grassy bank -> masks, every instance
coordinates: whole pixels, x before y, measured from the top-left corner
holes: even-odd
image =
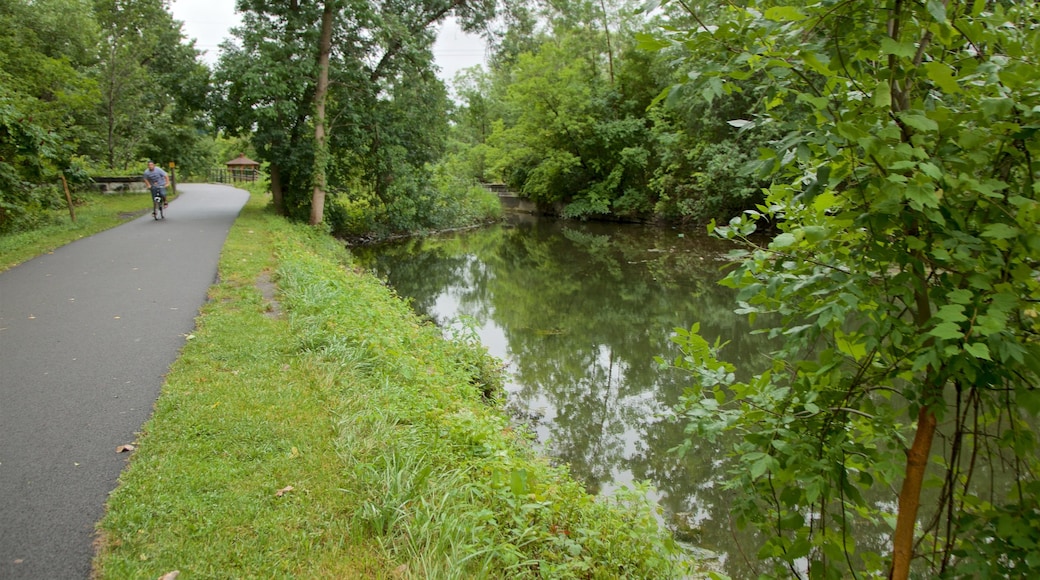
[[[382,282],[352,266],[350,255],[331,238],[310,228],[290,224],[264,211],[265,199],[255,194],[231,230],[220,264],[220,278],[166,384],[101,522],[94,576],[105,579],[154,578],[178,569],[182,578],[663,578],[681,576],[674,543],[659,530],[641,489],[609,501],[590,497],[565,473],[532,452],[524,434],[512,428],[494,400],[500,389],[498,367],[472,339],[443,340],[437,328],[424,324]]]

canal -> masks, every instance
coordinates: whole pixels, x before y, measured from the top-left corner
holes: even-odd
[[[704,235],[651,226],[568,222],[516,215],[510,222],[476,230],[352,249],[361,264],[385,280],[420,313],[451,332],[474,332],[491,353],[507,363],[507,409],[532,429],[545,453],[563,465],[593,493],[606,494],[635,480],[651,482],[665,522],[681,539],[714,560],[714,567],[734,577],[749,577],[760,571],[754,563],[757,543],[751,533],[737,531],[730,517],[723,448],[696,441],[692,452],[682,457],[671,451],[684,440],[683,424],[672,419],[672,411],[689,382],[685,374],[657,363],[658,357],[669,361],[680,353],[670,339],[673,330],[699,323],[704,338],[728,341],[723,357],[743,369],[756,370],[764,367],[765,338],[753,333],[746,320],[734,314],[733,292],[718,285],[731,244]]]

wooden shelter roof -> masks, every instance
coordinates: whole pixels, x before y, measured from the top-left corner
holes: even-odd
[[[259,167],[260,163],[247,158],[244,154],[240,154],[238,158],[232,160],[227,162],[226,165],[230,167],[233,166],[244,166]]]

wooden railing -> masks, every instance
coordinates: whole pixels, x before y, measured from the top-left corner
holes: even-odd
[[[259,169],[247,168],[237,169],[217,168],[209,170],[208,182],[215,183],[229,183],[246,181],[250,182],[259,180],[260,174]]]

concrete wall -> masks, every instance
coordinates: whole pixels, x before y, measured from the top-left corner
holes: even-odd
[[[496,194],[499,198],[503,208],[513,211],[535,214],[539,211],[537,205],[533,202],[511,191],[503,184],[481,184],[489,191]]]
[[[93,177],[94,185],[100,193],[144,192],[147,191],[142,177]]]

